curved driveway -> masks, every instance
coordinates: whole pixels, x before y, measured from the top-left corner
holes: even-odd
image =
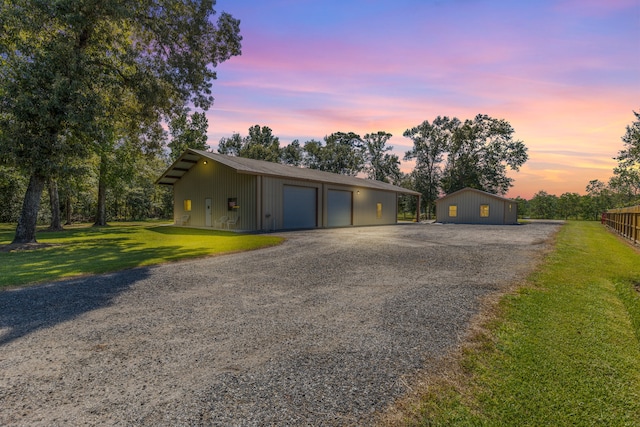
[[[472,316],[477,312],[480,297],[499,290],[532,267],[532,262],[560,224],[535,223],[522,226],[426,225],[419,224],[282,233],[288,239],[283,245],[256,251],[183,262],[0,292],[0,425],[332,425],[363,424],[406,392],[407,378],[428,367],[459,343]]]

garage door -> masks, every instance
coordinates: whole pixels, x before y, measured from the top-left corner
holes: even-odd
[[[315,228],[317,225],[317,189],[309,187],[289,186],[283,186],[283,229],[292,229]]]
[[[327,207],[327,225],[330,227],[336,227],[352,225],[352,197],[353,193],[349,191],[329,190],[328,192]]]

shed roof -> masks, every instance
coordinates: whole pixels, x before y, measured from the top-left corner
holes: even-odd
[[[447,195],[437,200],[436,199],[436,204],[444,201],[450,198],[461,194],[467,192],[471,192],[479,194],[486,196],[503,201],[513,202],[513,200],[511,199],[500,196],[480,190],[468,187],[462,189]]]
[[[199,150],[187,149],[162,175],[155,184],[173,185],[192,167],[202,158],[206,158],[218,162],[235,170],[239,173],[293,179],[316,182],[320,182],[381,190],[419,196],[419,192],[382,182],[350,176],[270,162],[220,154]]]

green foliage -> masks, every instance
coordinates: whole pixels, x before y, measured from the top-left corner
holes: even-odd
[[[304,146],[304,158],[303,163],[306,167],[339,174],[354,176],[363,171],[365,166],[364,149],[364,143],[360,136],[352,132],[335,132],[324,138],[324,144],[316,140],[307,141]]]
[[[208,150],[207,139],[208,121],[204,112],[200,113],[196,112],[189,116],[186,110],[179,113],[177,116],[173,117],[169,123],[169,130],[171,137],[171,141],[167,144],[170,151],[170,161],[176,161],[184,151],[188,148],[200,150]]]
[[[394,147],[386,145],[389,140],[393,135],[383,131],[379,131],[376,133],[366,134],[363,139],[364,158],[365,166],[364,168],[367,173],[369,179],[385,182],[396,183],[400,181],[401,176],[399,159],[397,155],[388,153]]]
[[[580,206],[581,196],[576,193],[567,193],[562,194],[559,198],[557,207],[561,218],[566,220],[571,218],[575,219],[579,219],[580,215]]]
[[[21,202],[21,197],[25,190],[27,184],[25,178],[14,168],[4,166],[0,166],[0,222],[16,222],[18,218]]]
[[[507,168],[516,171],[528,160],[527,149],[522,141],[513,140],[514,128],[505,120],[492,118],[486,115],[478,115],[472,120],[466,120],[462,123],[456,119],[451,121],[450,134],[447,153],[447,159],[441,183],[443,191],[447,194],[469,187],[496,194],[505,194],[512,185],[513,179],[507,177]]]
[[[624,149],[620,150],[616,158],[618,165],[614,170],[614,175],[609,182],[609,187],[615,192],[618,197],[618,206],[627,206],[636,203],[640,203],[640,112],[633,112],[636,121],[626,127],[626,131],[622,138],[624,145]]]
[[[442,193],[449,194],[466,187],[474,188],[496,194],[505,194],[512,185],[512,179],[507,177],[507,169],[516,170],[528,160],[527,149],[521,141],[513,140],[514,130],[506,120],[495,119],[485,115],[478,115],[472,120],[459,121],[459,119],[439,116],[431,123],[425,121],[420,125],[405,131],[403,135],[413,141],[414,147],[405,154],[405,160],[415,159],[416,166],[412,174],[415,185],[414,189],[421,192],[428,212],[431,212],[434,203]]]
[[[268,161],[298,166],[303,166],[313,169],[354,176],[361,172],[366,171],[371,179],[394,183],[400,179],[399,161],[397,156],[387,153],[393,148],[385,145],[392,135],[382,131],[366,135],[364,140],[358,135],[352,132],[337,132],[324,137],[324,143],[314,140],[307,141],[302,148],[299,141],[295,140],[288,145],[281,147],[278,137],[273,136],[271,128],[264,126],[255,125],[249,129],[249,135],[243,138],[238,132],[227,138],[222,138],[219,143],[218,152],[222,154]]]
[[[634,112],[635,120],[632,124],[627,126],[625,134],[622,139],[625,145],[625,148],[619,152],[617,159],[621,162],[640,163],[640,112]]]
[[[466,351],[461,362],[463,379],[453,386],[451,382],[437,382],[429,389],[416,425],[625,426],[637,425],[640,414],[640,295],[634,288],[640,281],[640,255],[596,223],[570,222],[560,231],[555,249],[542,266],[517,293],[502,298],[499,318],[488,324],[485,334],[476,338],[477,344]]]
[[[243,138],[237,133],[233,134],[230,138],[221,138],[219,145],[218,152],[222,154],[280,163],[285,163],[284,159],[286,149],[287,155],[287,159],[292,160],[296,157],[290,157],[295,150],[295,146],[283,149],[280,146],[279,138],[273,135],[272,129],[266,126],[261,127],[257,124],[249,128],[249,135]]]
[[[35,219],[39,207],[38,200],[45,182],[50,178],[57,178],[66,164],[88,158],[92,152],[105,159],[122,138],[143,133],[135,130],[140,122],[146,127],[158,123],[162,115],[170,116],[190,102],[198,108],[207,109],[213,101],[210,88],[216,76],[214,66],[240,53],[239,21],[224,12],[214,23],[214,0],[182,0],[62,0],[51,2],[32,0],[4,1],[0,13],[3,30],[0,39],[0,155],[31,176],[16,234],[16,241],[35,241]],[[104,188],[101,181],[99,200],[103,200]],[[105,164],[102,170],[107,171],[110,165]]]
[[[284,239],[274,236],[245,235],[229,232],[179,228],[156,223],[119,223],[104,227],[74,226],[63,232],[39,233],[40,244],[51,245],[42,249],[7,252],[0,252],[0,288],[61,279],[88,274],[95,274],[116,271],[133,267],[153,265],[183,259],[256,249],[281,243]],[[11,227],[0,226],[0,246],[11,242]]]
[[[549,194],[543,190],[541,190],[535,194],[533,198],[529,201],[531,215],[533,218],[546,219],[551,219],[558,218],[557,210],[558,200],[557,196]]]
[[[282,156],[281,163],[296,166],[301,166],[303,159],[303,150],[298,140],[294,140],[288,145],[283,148],[282,152]]]
[[[449,142],[451,128],[455,126],[458,120],[439,116],[431,123],[426,120],[419,125],[404,132],[403,136],[411,139],[414,145],[412,149],[406,153],[404,159],[409,160],[415,159],[416,165],[411,175],[413,183],[412,189],[420,192],[429,218],[435,207],[435,202],[439,197],[441,188],[442,170],[442,164]]]

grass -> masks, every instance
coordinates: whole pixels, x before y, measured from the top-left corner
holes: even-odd
[[[156,222],[150,223],[115,223],[105,227],[92,227],[86,224],[72,226],[61,232],[37,232],[38,243],[50,245],[41,249],[0,252],[0,288],[43,282],[84,275],[110,272],[140,266],[146,266],[189,258],[208,256],[255,249],[280,244],[284,240],[277,236],[241,234],[231,232],[184,228],[170,226]],[[5,224],[0,226],[0,246],[9,244],[14,236],[15,226]]]
[[[596,222],[569,222],[559,231],[555,248],[547,257],[540,268],[516,291],[501,298],[493,314],[481,326],[447,372],[425,383],[420,403],[412,407],[402,421],[405,425],[441,426],[640,426],[640,253],[620,240]]]

